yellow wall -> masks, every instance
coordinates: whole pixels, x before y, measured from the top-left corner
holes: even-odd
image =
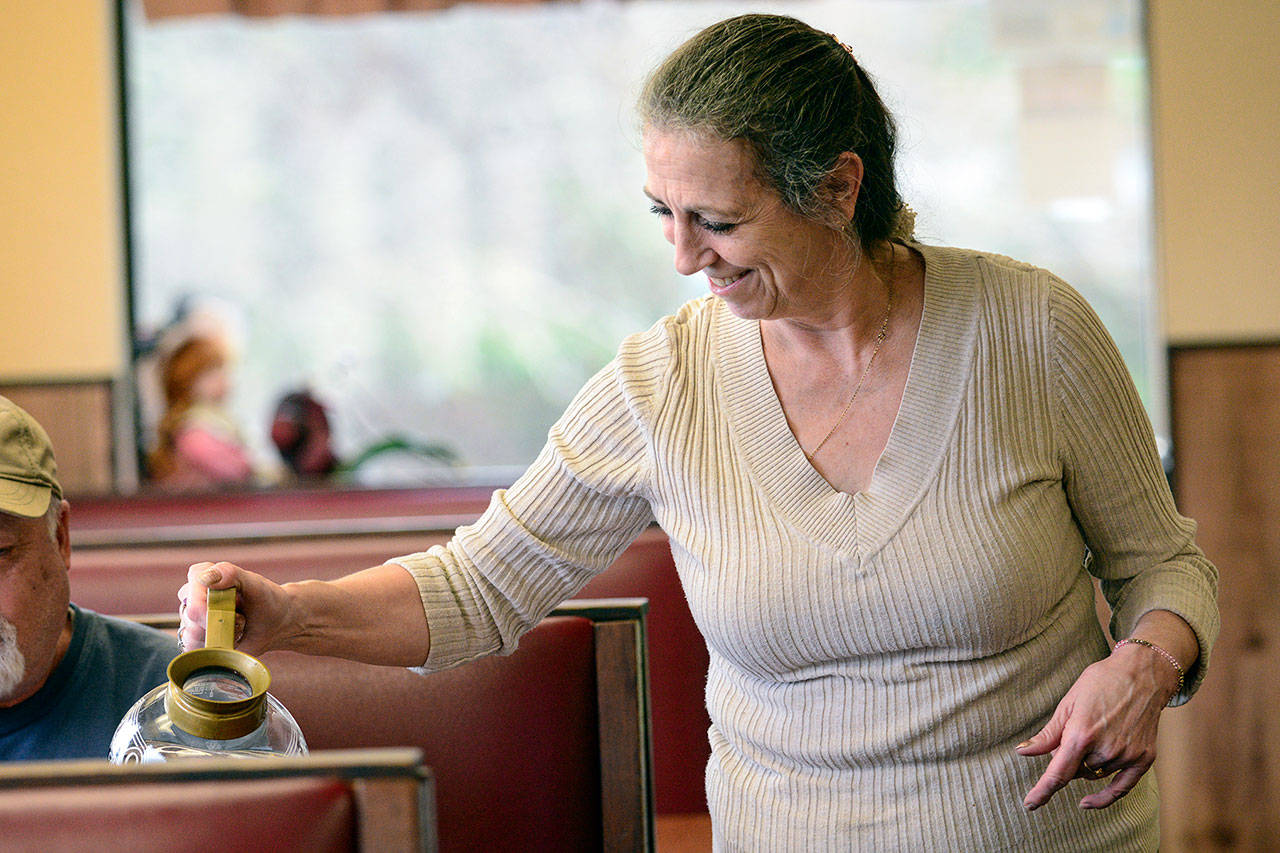
[[[103,379],[120,375],[126,360],[117,161],[113,15],[109,0],[7,0],[0,8],[0,319],[0,381],[76,379]]]
[[[1171,343],[1270,340],[1280,338],[1280,290],[1275,277],[1280,265],[1280,243],[1275,233],[1280,221],[1280,42],[1280,9],[1275,0],[1150,0],[1149,17],[1152,78],[1158,255],[1165,332]]]
[[[0,339],[0,381],[121,376],[125,358],[116,163],[113,44],[110,0],[8,0],[0,13],[0,277],[0,313],[6,328]],[[1271,279],[1280,265],[1280,243],[1270,233],[1280,221],[1280,74],[1280,18],[1273,0],[1150,0],[1150,12],[1160,281],[1166,334],[1173,343],[1280,338],[1280,290]],[[34,312],[34,322],[11,322]]]

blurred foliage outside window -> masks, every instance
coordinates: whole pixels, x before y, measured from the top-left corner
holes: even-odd
[[[197,16],[148,22],[135,6],[125,5],[135,324],[141,339],[157,334],[185,306],[213,306],[227,321],[237,348],[232,408],[263,465],[279,464],[267,433],[277,399],[306,385],[329,407],[338,456],[349,459],[391,435],[449,447],[463,463],[455,470],[425,459],[388,458],[359,471],[359,482],[371,485],[507,479],[534,457],[549,427],[584,380],[610,359],[620,340],[706,291],[702,277],[681,278],[642,191],[644,172],[632,106],[644,74],[680,41],[713,20],[747,11],[781,11],[840,35],[872,75],[900,124],[900,172],[906,198],[919,211],[919,240],[998,251],[1052,269],[1088,296],[1122,349],[1158,428],[1165,426],[1153,302],[1147,87],[1140,0],[837,0],[745,4],[707,0],[599,0],[577,3],[455,6],[445,11],[326,17]]]

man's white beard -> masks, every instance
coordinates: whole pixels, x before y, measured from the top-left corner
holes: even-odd
[[[25,676],[25,659],[17,644],[17,628],[4,617],[0,617],[0,701],[9,699]]]

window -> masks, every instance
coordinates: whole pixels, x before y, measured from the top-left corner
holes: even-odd
[[[645,178],[631,106],[644,74],[671,48],[708,22],[744,11],[784,11],[837,34],[854,48],[900,121],[903,194],[918,211],[920,240],[994,250],[1053,269],[1087,295],[1116,337],[1158,426],[1163,429],[1160,365],[1153,331],[1150,172],[1140,0],[826,0],[822,2],[729,3],[706,0],[587,0],[577,3],[455,5],[445,10],[332,17],[191,16],[147,21],[137,7],[125,5],[135,325],[144,337],[164,327],[184,305],[218,305],[238,345],[232,405],[260,464],[277,463],[267,430],[277,400],[290,389],[308,385],[329,408],[339,457],[348,458],[391,434],[449,447],[463,463],[455,470],[421,458],[383,458],[355,472],[364,484],[507,478],[535,456],[548,427],[584,380],[607,361],[624,335],[645,328],[706,288],[701,280],[680,278],[641,190]]]

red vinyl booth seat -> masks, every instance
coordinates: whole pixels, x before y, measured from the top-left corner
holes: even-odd
[[[266,760],[225,758],[195,759],[161,764],[112,766],[103,761],[12,762],[0,765],[0,848],[9,853],[61,851],[120,851],[126,853],[164,853],[199,850],[276,851],[405,853],[435,849],[430,773],[421,767],[419,753],[412,748],[356,752],[344,751]]]
[[[674,814],[705,812],[704,774],[709,752],[707,733],[709,722],[704,697],[708,655],[704,641],[692,619],[674,565],[666,536],[657,527],[646,531],[606,570],[579,593],[580,598],[642,597],[649,599],[648,628],[657,813]],[[176,591],[185,579],[186,566],[195,559],[225,559],[237,561],[280,582],[315,577],[331,577],[448,539],[449,531],[321,539],[293,538],[152,547],[144,545],[73,549],[70,577],[73,601],[96,611],[113,614],[176,613]]]
[[[13,792],[0,799],[0,849],[33,851],[116,850],[137,853],[203,849],[232,851],[277,850],[342,853],[355,849],[355,823],[350,789],[339,780],[318,778],[248,781],[233,787],[220,782],[194,783],[179,789],[151,785],[86,787],[69,796],[67,790],[47,789]]]
[[[416,746],[435,777],[439,844],[442,851],[585,851],[601,849],[601,784],[593,622],[579,617],[551,617],[524,636],[513,656],[483,658],[453,670],[421,676],[407,670],[278,652],[262,656],[273,676],[270,692],[288,708],[302,728],[310,749]]]
[[[327,491],[72,499],[71,600],[91,609],[110,614],[173,613],[176,608],[176,589],[184,582],[187,565],[196,560],[230,560],[281,582],[334,577],[449,540],[453,526],[477,517],[489,495],[485,489]],[[655,527],[643,532],[606,571],[579,593],[579,598],[642,597],[649,600],[648,623],[657,813],[664,814],[705,813],[704,773],[709,751],[704,693],[709,654],[687,606],[665,534]]]

